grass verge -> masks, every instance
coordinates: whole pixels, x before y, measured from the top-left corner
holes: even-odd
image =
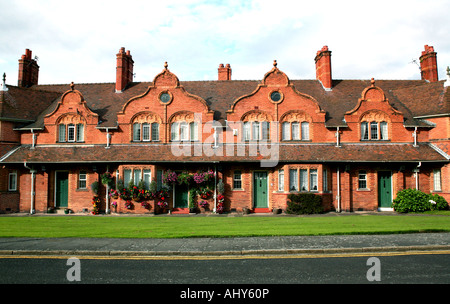
[[[176,238],[199,237],[232,237],[265,236],[327,235],[342,234],[385,234],[427,232],[450,232],[450,217],[446,216],[422,215],[372,215],[283,217],[264,216],[260,217],[194,217],[168,217],[164,216],[146,217],[81,216],[8,216],[0,217],[0,237],[37,237],[41,238],[52,237],[111,238]]]

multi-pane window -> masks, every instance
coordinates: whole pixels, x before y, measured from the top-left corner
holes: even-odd
[[[198,139],[198,123],[196,122],[189,122],[191,123],[183,122],[174,122],[171,126],[171,140],[174,141],[197,141]]]
[[[388,138],[388,126],[387,122],[381,121],[383,122],[361,122],[361,140],[387,140]]]
[[[325,168],[325,170],[323,170],[323,177],[322,175],[323,181],[323,191],[328,191],[328,172]]]
[[[133,141],[158,141],[159,139],[159,123],[134,123],[133,126]]]
[[[243,140],[246,141],[255,140],[253,141],[264,140],[269,140],[270,138],[270,122],[264,121],[261,122],[255,121],[251,122],[244,122],[243,125]]]
[[[318,169],[289,169],[289,191],[318,191]]]
[[[283,122],[282,127],[282,140],[286,141],[291,140],[309,140],[310,138],[310,133],[309,122],[304,121],[302,122]]]
[[[239,170],[235,170],[233,174],[233,188],[236,189],[242,189],[242,172]]]
[[[148,190],[150,186],[151,180],[152,182],[151,173],[151,169],[124,169],[123,174],[123,179],[125,188],[130,186],[130,182],[132,181],[134,186],[139,186],[139,184],[142,180],[144,183],[144,187]],[[162,185],[162,171],[158,170],[158,174],[160,171],[160,181]]]
[[[84,124],[59,124],[58,127],[58,142],[84,142]]]
[[[86,171],[81,171],[79,172],[78,181],[78,189],[86,189],[87,183],[87,175]]]
[[[361,189],[367,189],[367,172],[362,170],[360,170],[358,176],[358,188]]]
[[[10,172],[8,176],[8,191],[17,191],[17,172]]]
[[[289,172],[289,190],[292,191],[298,191],[298,170],[296,169],[290,169]]]
[[[433,180],[434,188],[433,186],[434,191],[442,191],[441,182],[441,171],[440,169],[437,169],[433,170]]]
[[[278,172],[278,191],[284,191],[284,170],[282,169],[281,168]]]

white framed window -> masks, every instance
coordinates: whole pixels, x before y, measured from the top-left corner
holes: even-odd
[[[142,179],[141,170],[139,169],[134,169],[133,173],[133,177],[134,185],[137,186]]]
[[[300,191],[309,191],[308,182],[308,170],[306,169],[300,169]]]
[[[58,128],[59,128],[58,133],[58,141],[61,142],[65,142],[66,140],[66,125],[62,124],[60,124]]]
[[[243,140],[245,141],[249,141],[251,137],[250,135],[251,133],[250,126],[250,122],[244,122],[243,127]]]
[[[17,173],[15,170],[14,172],[10,172],[8,176],[8,191],[17,191]]]
[[[284,191],[284,170],[282,169],[281,168],[278,172],[278,191]]]
[[[384,121],[380,122],[373,121],[371,122],[361,122],[361,140],[388,140],[388,123]]]
[[[298,170],[296,169],[290,169],[289,172],[289,191],[298,191]]]
[[[143,172],[143,180],[145,184],[145,189],[149,190],[151,181],[151,170],[149,169],[144,169]]]
[[[317,169],[310,169],[310,190],[313,191],[318,191],[318,173]]]
[[[123,176],[124,186],[125,188],[129,188],[128,187],[132,178],[132,170],[130,169],[124,169],[123,174],[125,175]]]
[[[140,141],[141,139],[141,124],[137,123],[134,123],[133,126],[133,141]]]
[[[376,122],[371,122],[370,125],[370,139],[373,140],[377,140],[379,139],[378,134],[378,123]]]
[[[142,141],[150,141],[150,124],[148,123],[143,123],[142,126]]]
[[[363,170],[360,170],[358,174],[358,188],[361,189],[367,189],[367,172]]]
[[[326,168],[325,170],[324,168],[322,177],[323,179],[323,191],[326,192],[328,191],[328,172]]]
[[[67,127],[67,138],[68,142],[73,142],[77,141],[74,139],[76,139],[75,134],[75,125],[73,124],[69,124]]]
[[[233,189],[242,189],[242,172],[239,170],[237,170],[233,172]]]
[[[253,136],[253,140],[259,140],[261,139],[260,134],[260,122],[253,122],[252,124],[253,130],[252,134]]]
[[[305,121],[301,123],[301,139],[304,140],[309,140],[309,122],[305,122]]]
[[[87,185],[87,175],[86,171],[80,171],[78,177],[78,189],[86,189]]]
[[[152,141],[159,141],[159,123],[152,123],[151,126],[151,137]]]
[[[84,124],[77,124],[76,135],[76,141],[79,142],[84,142]]]
[[[290,140],[291,138],[291,127],[289,122],[283,122],[282,127],[282,140]]]
[[[189,124],[190,130],[190,137],[191,141],[198,141],[198,123],[196,122],[192,122]]]
[[[437,169],[433,170],[433,180],[434,188],[433,186],[434,191],[442,191],[441,180],[441,171],[440,169]]]
[[[361,140],[367,140],[369,139],[368,132],[368,123],[366,122],[361,122]]]
[[[178,141],[179,139],[179,124],[178,122],[174,122],[173,124],[172,122],[171,129],[171,140],[174,141]]]
[[[269,140],[270,138],[270,122],[265,121],[261,123],[262,131],[261,139],[264,140]]]
[[[189,139],[189,127],[187,123],[185,122],[181,122],[179,126],[180,138],[181,141],[188,141]]]
[[[292,140],[300,140],[300,124],[297,122],[293,122],[291,125],[292,130],[291,134],[292,132]]]

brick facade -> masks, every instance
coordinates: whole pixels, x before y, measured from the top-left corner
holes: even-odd
[[[221,179],[224,184],[224,207],[226,211],[242,211],[246,208],[258,212],[269,212],[274,208],[286,209],[287,195],[304,191],[321,195],[325,209],[343,211],[378,210],[387,204],[381,200],[381,191],[393,200],[400,189],[417,188],[426,192],[438,193],[450,201],[450,145],[449,91],[437,78],[436,53],[432,47],[426,46],[421,58],[423,80],[411,81],[391,80],[333,80],[331,72],[331,51],[325,46],[315,54],[317,80],[292,80],[280,70],[276,61],[260,82],[231,80],[231,65],[219,65],[217,81],[181,82],[165,63],[163,70],[150,83],[133,83],[134,62],[130,52],[121,47],[116,57],[116,84],[37,85],[38,66],[34,64],[29,49],[19,62],[19,86],[27,89],[1,91],[1,103],[23,104],[22,100],[39,100],[41,108],[31,117],[5,112],[2,116],[15,115],[14,119],[0,120],[0,162],[0,212],[47,212],[50,208],[69,209],[77,213],[90,213],[93,209],[93,199],[98,198],[100,212],[134,213],[189,212],[188,207],[179,201],[198,188],[193,181],[187,189],[174,185],[167,194],[169,208],[161,211],[156,199],[133,201],[133,208],[125,208],[126,199],[110,197],[100,178],[106,172],[111,174],[114,186],[137,176],[146,182],[155,181],[161,190],[163,172],[214,172],[216,176],[208,198],[195,197],[197,201],[208,201],[211,210],[218,206],[216,184]],[[11,172],[16,175],[17,190],[9,189]],[[25,70],[23,63],[28,60],[34,71]],[[95,181],[100,185],[96,194],[90,187]]]

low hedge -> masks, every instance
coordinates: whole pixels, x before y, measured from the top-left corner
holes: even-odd
[[[449,208],[447,201],[441,196],[437,194],[427,194],[419,190],[413,189],[405,189],[397,192],[397,197],[393,200],[392,204],[392,208],[397,212],[403,213],[412,212],[422,212],[430,210],[445,210]]]
[[[322,205],[322,197],[313,193],[300,193],[298,194],[289,194],[288,199],[286,213],[291,214],[314,214],[323,213],[324,209]]]

